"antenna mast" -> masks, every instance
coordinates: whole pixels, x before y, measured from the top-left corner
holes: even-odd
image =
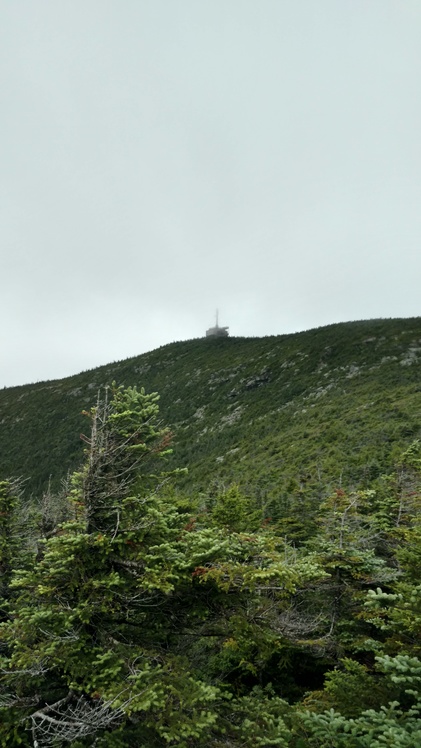
[[[206,337],[228,337],[229,335],[228,330],[228,326],[219,327],[219,313],[217,308],[216,311],[216,322],[215,327],[209,328],[206,332]]]

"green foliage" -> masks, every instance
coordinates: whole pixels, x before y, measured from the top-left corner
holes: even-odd
[[[421,332],[418,320],[357,323],[265,340],[190,341],[67,380],[4,392],[4,418],[15,419],[25,403],[26,433],[36,463],[49,451],[56,476],[65,474],[65,454],[76,460],[66,434],[79,418],[67,415],[67,399],[84,408],[91,435],[82,435],[85,463],[54,492],[54,477],[42,501],[24,502],[15,481],[0,482],[0,746],[25,745],[118,748],[122,747],[239,748],[275,746],[297,748],[416,746],[420,745],[421,527],[419,519],[421,450],[415,414],[418,394],[416,354],[410,353]],[[177,463],[190,463],[190,475],[174,470],[171,432],[159,422],[158,396],[135,388],[139,378],[160,385],[164,414],[176,431]],[[6,474],[23,472],[28,467],[26,445],[18,466],[13,440],[4,463]],[[119,374],[129,387],[107,386],[93,409],[87,405],[90,392]],[[58,439],[62,453],[48,447]]]
[[[395,458],[414,439],[421,436],[418,414],[419,384],[419,362],[417,350],[421,336],[420,319],[345,323],[294,334],[259,338],[200,339],[171,344],[140,356],[60,380],[0,390],[0,473],[4,476],[24,474],[28,479],[27,495],[46,491],[50,477],[53,491],[57,491],[67,468],[73,470],[81,463],[83,446],[78,436],[85,429],[80,411],[89,408],[97,392],[116,379],[128,386],[144,386],[147,391],[159,391],[162,418],[177,435],[177,450],[167,465],[189,466],[189,475],[179,485],[193,496],[207,491],[211,482],[227,486],[237,482],[242,493],[256,503],[265,517],[294,523],[284,528],[293,539],[301,539],[314,529],[313,519],[324,493],[342,484],[362,488],[385,472],[389,472]]]
[[[226,490],[221,491],[218,495],[211,509],[211,520],[214,525],[226,528],[231,531],[238,532],[254,530],[258,528],[262,521],[261,512],[255,509],[250,500],[241,493],[238,485],[233,484]]]
[[[387,682],[376,673],[371,672],[367,666],[351,658],[344,658],[335,669],[326,674],[324,691],[310,693],[305,700],[305,704],[310,707],[312,711],[324,711],[329,708],[338,711],[346,718],[359,716],[363,710],[368,708],[379,709],[383,704],[387,703],[398,695],[397,689],[391,689],[391,684]]]
[[[2,648],[0,690],[9,715],[21,714],[8,725],[7,737],[26,723],[39,745],[53,745],[54,741],[85,745],[95,733],[105,744],[113,745],[105,732],[116,732],[116,745],[126,734],[138,744],[191,746],[192,742],[204,740],[209,731],[221,732],[226,699],[237,708],[233,729],[240,746],[253,726],[263,746],[267,729],[275,746],[284,744],[288,730],[275,713],[276,701],[266,705],[267,717],[255,711],[254,719],[244,699],[251,685],[256,685],[292,648],[277,626],[282,610],[288,616],[293,595],[324,576],[315,559],[297,556],[285,543],[266,529],[256,533],[236,532],[231,524],[238,520],[238,530],[247,519],[247,501],[235,519],[232,511],[234,498],[240,495],[235,488],[228,492],[228,501],[215,504],[215,524],[192,517],[168,491],[161,491],[171,476],[156,469],[158,460],[167,454],[170,434],[157,423],[157,397],[140,391],[113,387],[112,396],[89,411],[91,430],[84,467],[68,481],[67,519],[38,544],[37,557],[14,570],[9,586],[13,593],[8,615],[0,627]],[[4,501],[14,504],[6,485]]]
[[[134,714],[142,713],[142,722],[165,739],[183,741],[188,735],[198,735],[215,720],[208,706],[215,700],[217,689],[194,679],[179,656],[165,653],[165,644],[172,626],[170,597],[177,587],[191,581],[191,564],[185,553],[182,535],[187,518],[157,494],[157,486],[168,478],[167,474],[152,475],[139,469],[164,454],[168,443],[168,433],[156,426],[156,396],[115,387],[112,402],[99,405],[91,411],[92,433],[84,469],[72,477],[68,499],[74,516],[59,526],[55,534],[44,542],[41,556],[35,564],[16,572],[11,585],[17,596],[9,619],[3,623],[1,637],[8,647],[3,678],[6,689],[12,687],[16,696],[14,704],[23,708],[35,691],[39,700],[61,704],[64,695],[75,713],[92,712],[92,725],[98,720],[98,728]],[[66,711],[58,718],[58,734],[70,741],[78,737],[78,726],[66,727]],[[43,729],[45,707],[27,711],[35,736]],[[101,716],[95,706],[95,699],[106,713]]]
[[[307,745],[323,748],[327,746],[361,748],[377,748],[403,746],[407,748],[415,748],[419,745],[421,737],[421,663],[418,659],[403,655],[392,658],[387,656],[376,657],[378,670],[385,674],[385,681],[379,688],[356,663],[346,662],[343,677],[329,675],[327,691],[342,700],[344,709],[341,713],[332,708],[320,713],[310,711],[297,713],[296,730],[306,737]],[[374,698],[381,698],[381,687],[385,698],[389,688],[389,700],[377,708],[361,710],[357,717],[346,717],[346,711],[358,711],[352,705],[351,696],[355,697],[360,706],[370,700],[369,690],[370,684],[374,685],[376,691]],[[390,700],[391,694],[397,694],[398,700]],[[350,687],[350,694],[346,696],[346,687]],[[358,688],[358,683],[362,688],[362,693]]]
[[[292,733],[288,726],[288,720],[289,708],[287,702],[276,696],[270,688],[264,690],[260,688],[254,688],[248,695],[230,701],[227,709],[227,713],[222,716],[221,722],[224,739],[218,745],[228,745],[243,746],[247,748],[268,748],[275,745],[279,748],[287,748],[291,743]]]
[[[18,504],[18,497],[13,485],[8,481],[0,481],[0,602],[8,597],[10,580],[13,567],[13,561],[16,555],[18,546],[16,534],[16,516]]]
[[[0,621],[7,608],[7,602],[12,594],[11,583],[13,572],[31,562],[36,551],[37,531],[37,515],[31,508],[22,503],[22,489],[19,480],[13,481],[0,481]]]

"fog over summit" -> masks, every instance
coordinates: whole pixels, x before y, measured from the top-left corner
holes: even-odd
[[[123,2],[29,0],[23,5],[6,1],[0,9],[1,158],[0,185],[1,194],[0,245],[2,274],[0,386],[55,378],[154,349],[169,342],[204,336],[220,308],[220,325],[228,325],[233,336],[257,336],[288,333],[340,321],[419,315],[421,159],[419,134],[421,114],[421,6],[411,0],[372,0],[266,1],[238,0],[198,3],[193,0],[127,0]]]

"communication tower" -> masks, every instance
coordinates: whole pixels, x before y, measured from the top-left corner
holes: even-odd
[[[218,310],[216,310],[216,323],[214,327],[209,328],[206,332],[206,337],[228,337],[229,335],[228,331],[229,327],[227,326],[220,327],[218,323]]]

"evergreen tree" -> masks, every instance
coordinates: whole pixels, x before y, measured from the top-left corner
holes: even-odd
[[[3,702],[27,713],[31,726],[34,745],[52,745],[63,741],[72,742],[128,721],[136,724],[135,714],[142,714],[140,733],[134,740],[138,741],[151,730],[161,735],[181,740],[190,731],[199,733],[213,719],[206,706],[215,699],[216,690],[196,681],[175,656],[166,654],[166,640],[172,624],[170,594],[190,576],[180,536],[188,518],[161,497],[158,490],[170,477],[161,471],[151,473],[157,458],[165,454],[171,435],[157,423],[157,396],[130,389],[114,388],[112,401],[100,403],[90,411],[92,430],[84,469],[72,477],[68,499],[73,517],[56,528],[56,532],[44,542],[41,556],[35,565],[16,573],[12,586],[17,598],[10,619],[3,623],[1,636],[8,649],[3,661]],[[6,556],[4,573],[10,573]]]
[[[38,747],[64,744],[118,746],[198,745],[212,740],[216,746],[227,727],[227,713],[233,725],[232,745],[245,745],[244,699],[252,686],[262,681],[262,672],[288,648],[279,617],[282,610],[288,616],[291,599],[298,587],[320,577],[320,568],[309,559],[299,559],[266,530],[259,533],[236,532],[232,526],[232,503],[235,491],[216,508],[216,524],[203,524],[166,490],[172,475],[156,468],[170,445],[170,433],[159,426],[157,396],[115,386],[111,397],[90,410],[91,437],[83,437],[87,444],[85,466],[69,481],[67,519],[47,534],[33,562],[15,571],[10,584],[14,599],[0,632],[2,644],[2,698],[9,725],[3,729],[3,743],[29,742]],[[271,712],[267,696],[256,699],[267,704],[269,725]],[[247,518],[238,513],[239,531]],[[285,732],[281,718],[277,727]]]

